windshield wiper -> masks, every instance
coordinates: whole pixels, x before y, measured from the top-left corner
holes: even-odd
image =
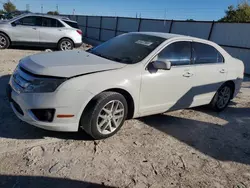
[[[102,55],[102,54],[91,51],[89,52],[100,57],[104,57],[103,58],[118,62],[123,63],[132,63],[132,61],[127,59],[128,58],[121,58],[113,57]]]
[[[117,61],[119,59],[117,58],[110,57],[100,54],[101,53],[92,52],[91,53],[100,57],[102,57],[106,59]]]

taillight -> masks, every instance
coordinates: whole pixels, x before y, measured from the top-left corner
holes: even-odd
[[[82,31],[81,30],[77,30],[77,33],[81,35],[82,35]]]

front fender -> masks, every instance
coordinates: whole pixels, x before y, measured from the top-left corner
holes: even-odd
[[[82,112],[88,103],[92,98],[103,92],[107,90],[115,90],[120,89],[125,91],[130,94],[133,99],[134,103],[134,113],[135,117],[138,112],[139,102],[139,95],[141,78],[141,74],[138,74],[139,71],[135,71],[135,75],[133,71],[128,71],[128,69],[126,68],[121,68],[121,69],[102,72],[85,75],[77,77],[70,79],[63,84],[61,85],[59,89],[68,89],[78,91],[87,91],[91,93],[91,98],[87,99],[87,104],[85,102],[83,105],[80,113],[83,113]]]

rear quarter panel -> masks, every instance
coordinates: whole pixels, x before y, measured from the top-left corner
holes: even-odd
[[[238,94],[241,87],[242,81],[243,83],[244,75],[244,65],[242,61],[238,59],[231,57],[232,58],[228,59],[228,71],[227,78],[228,80],[232,80],[235,84],[235,88],[234,97]]]
[[[63,28],[63,36],[60,38],[70,38],[75,44],[80,43],[82,43],[82,35],[79,34],[76,29],[70,28]]]

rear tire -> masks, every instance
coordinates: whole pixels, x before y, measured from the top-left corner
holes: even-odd
[[[224,110],[228,105],[229,104],[233,94],[233,86],[231,84],[227,83],[225,83],[219,88],[211,102],[210,105],[215,111],[220,112]]]
[[[102,139],[110,137],[117,133],[124,123],[124,122],[127,117],[128,109],[127,102],[124,96],[118,93],[114,92],[103,92],[94,98],[88,105],[84,111],[81,118],[80,123],[80,127],[83,129],[91,136],[95,139]]]
[[[10,44],[10,40],[9,39],[5,34],[1,33],[0,34],[0,50],[5,49],[7,49],[8,48]]]
[[[61,40],[60,41],[58,44],[58,50],[63,51],[73,50],[74,46],[74,44],[72,40],[66,38]]]

